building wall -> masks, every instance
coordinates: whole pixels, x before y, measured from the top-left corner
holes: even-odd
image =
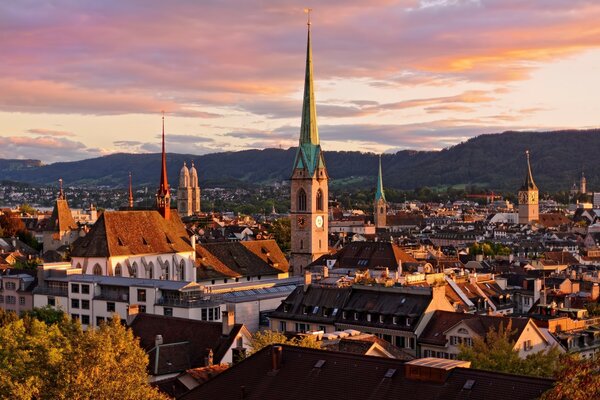
[[[31,292],[21,291],[21,279],[17,277],[5,276],[0,279],[2,285],[0,291],[0,307],[7,311],[15,311],[18,315],[25,311],[33,309],[33,297]]]

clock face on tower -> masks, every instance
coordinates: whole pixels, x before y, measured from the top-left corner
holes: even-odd
[[[526,204],[528,200],[528,193],[523,191],[524,192],[519,192],[518,196],[518,200],[519,204]]]
[[[536,192],[530,192],[529,195],[529,202],[532,203],[537,203],[538,199],[538,196]]]
[[[319,215],[320,216],[317,216],[315,220],[315,224],[317,228],[321,228],[323,225],[324,221],[323,217]]]

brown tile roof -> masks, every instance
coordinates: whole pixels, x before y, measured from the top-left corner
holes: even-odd
[[[437,310],[433,315],[421,334],[418,340],[420,342],[441,346],[445,346],[447,341],[446,337],[443,333],[464,319],[477,318],[476,314],[457,313]]]
[[[544,213],[539,215],[539,224],[540,224],[548,228],[558,227],[562,225],[567,225],[573,223],[570,219],[564,215],[559,213]]]
[[[399,262],[406,263],[417,263],[417,260],[407,253],[394,243],[386,242],[352,242],[341,249],[336,255],[337,260],[336,268],[346,268],[373,269],[377,267],[386,267],[395,270],[398,266]]]
[[[551,388],[554,380],[504,374],[491,371],[483,371],[460,367],[449,370],[443,383],[415,380],[406,377],[404,362],[399,360],[287,346],[283,346],[279,370],[272,370],[272,347],[267,347],[179,398],[183,400],[207,399],[236,400],[243,398],[247,400],[299,400],[330,399],[359,400],[371,399],[386,400],[410,399],[415,400],[445,399],[494,400],[521,400],[539,398],[542,393]],[[465,386],[467,382],[471,384],[469,389]]]
[[[193,252],[187,232],[177,213],[171,213],[171,220],[166,220],[155,210],[149,211],[107,211],[102,214],[85,237],[77,239],[73,244],[72,257],[103,257],[184,252]]]
[[[235,277],[267,275],[273,275],[288,272],[289,265],[285,257],[274,240],[257,240],[248,242],[226,242],[199,244],[196,248],[196,260],[199,267],[197,271],[198,279],[207,279],[223,277]]]
[[[568,265],[572,265],[579,264],[579,262],[570,252],[556,251],[547,251],[549,252],[544,252],[543,256],[546,260],[553,261],[559,263],[563,265],[567,264]]]
[[[57,199],[51,216],[46,226],[45,230],[50,231],[58,232],[62,232],[77,229],[77,224],[73,218],[71,211],[68,205],[67,200],[61,199]]]
[[[380,346],[395,358],[401,360],[410,360],[414,359],[414,356],[384,340],[374,335],[360,335],[358,336],[353,336],[340,339],[338,344],[338,348],[333,350],[364,355],[368,351],[376,344]]]
[[[244,328],[242,324],[235,324],[229,336],[222,336],[222,322],[216,322],[200,321],[181,318],[161,316],[141,313],[137,315],[130,325],[134,335],[140,338],[140,346],[149,353],[150,359],[149,367],[154,370],[156,352],[151,352],[155,347],[155,339],[158,334],[163,336],[163,344],[159,352],[159,372],[165,371],[167,362],[179,367],[179,369],[173,369],[169,372],[177,372],[192,368],[204,366],[204,360],[208,353],[207,349],[213,349],[214,363],[220,363],[239,332]],[[164,346],[175,343],[180,344],[175,346]]]

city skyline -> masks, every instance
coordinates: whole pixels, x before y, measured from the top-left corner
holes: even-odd
[[[588,1],[538,1],[525,3],[513,1],[438,1],[401,1],[341,2],[296,4],[287,1],[270,4],[231,1],[201,6],[186,2],[164,3],[154,2],[53,2],[28,6],[27,2],[0,4],[0,29],[5,61],[0,67],[4,89],[0,99],[2,158],[38,158],[45,162],[77,160],[117,152],[158,152],[160,148],[160,110],[167,111],[167,151],[194,154],[296,145],[300,123],[306,27],[303,7],[313,7],[313,45],[319,126],[326,150],[352,150],[391,152],[403,149],[441,149],[478,135],[512,129],[535,130],[597,127],[597,106],[591,94],[600,88],[596,65],[600,62],[600,31],[594,25],[600,6]]]

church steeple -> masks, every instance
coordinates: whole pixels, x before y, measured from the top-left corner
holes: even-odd
[[[379,166],[378,177],[377,188],[375,198],[375,200],[381,200],[385,201],[385,195],[383,185],[382,175],[381,158],[381,154],[379,157]]]
[[[162,160],[160,182],[159,188],[156,196],[157,202],[157,208],[161,215],[166,219],[170,219],[170,190],[168,180],[166,162],[165,139],[164,111],[162,114]]]
[[[530,162],[530,155],[529,150],[526,151],[527,165],[527,172],[525,180],[521,190],[535,190],[537,191],[538,189],[533,179],[531,167]]]
[[[538,189],[533,179],[530,161],[530,155],[529,151],[526,151],[527,163],[527,173],[523,184],[518,194],[519,211],[518,216],[520,224],[529,224],[539,220],[539,194]]]
[[[312,50],[311,41],[311,33],[310,10],[308,10],[309,15],[307,24],[308,28],[307,50],[306,57],[305,77],[303,103],[300,136],[300,144],[306,144],[319,145],[319,137],[317,123],[317,118],[314,92],[313,75]]]
[[[128,207],[133,210],[134,204],[133,192],[132,187],[132,174],[133,173],[129,172],[129,184],[128,203]]]
[[[65,200],[65,197],[63,189],[63,180],[61,177],[59,180],[59,192],[58,199],[61,200]]]

